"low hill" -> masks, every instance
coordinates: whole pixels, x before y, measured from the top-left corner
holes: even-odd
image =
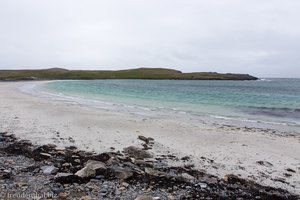
[[[102,70],[98,71],[94,70],[70,70],[59,68],[50,68],[52,69],[30,70],[0,70],[0,80],[67,80],[74,79],[79,80],[102,79],[162,79],[185,80],[257,80],[258,78],[252,76],[247,74],[225,74],[210,72],[205,72],[183,73],[179,71],[171,69],[159,68],[143,68],[123,70],[109,71]]]

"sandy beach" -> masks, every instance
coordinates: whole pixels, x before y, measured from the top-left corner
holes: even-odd
[[[148,115],[137,113],[130,113],[113,110],[97,108],[92,107],[70,101],[54,100],[45,96],[34,95],[22,92],[19,88],[36,84],[41,84],[41,82],[0,82],[0,132],[6,132],[13,134],[22,139],[27,139],[37,144],[47,144],[52,143],[62,147],[74,145],[81,149],[90,151],[101,152],[108,151],[111,147],[121,151],[124,147],[141,145],[137,137],[141,135],[154,138],[156,142],[151,152],[157,155],[171,153],[179,157],[189,156],[192,158],[190,162],[194,164],[196,169],[202,169],[209,173],[222,177],[226,174],[234,174],[247,179],[252,180],[260,184],[285,189],[293,193],[300,194],[300,133],[286,133],[276,130],[242,127],[205,124],[205,122],[179,118],[175,116],[157,117],[150,110]],[[180,165],[180,162],[172,164]],[[295,171],[291,173],[288,169]]]

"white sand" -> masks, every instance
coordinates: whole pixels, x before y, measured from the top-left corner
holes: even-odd
[[[274,134],[258,129],[248,130],[229,127],[212,126],[201,122],[187,119],[183,120],[175,117],[149,117],[156,114],[149,111],[149,116],[94,108],[83,105],[36,96],[21,92],[18,88],[24,85],[40,84],[40,82],[0,82],[0,132],[7,131],[14,134],[22,139],[28,139],[38,144],[54,143],[60,146],[75,145],[84,150],[93,150],[97,152],[107,151],[110,147],[114,147],[118,150],[131,145],[140,145],[141,141],[137,140],[138,134],[154,138],[156,143],[153,151],[156,155],[165,154],[169,151],[181,157],[188,155],[192,157],[194,163],[198,169],[204,169],[208,172],[222,177],[226,174],[233,173],[265,185],[287,189],[292,192],[300,194],[300,134],[293,136],[283,136],[279,131]],[[258,161],[269,161],[274,166],[262,166],[256,163]],[[297,173],[291,173],[291,177],[284,177],[287,168],[293,169]],[[277,178],[284,178],[287,184],[272,180]],[[206,160],[201,158],[202,156],[214,160],[212,164]],[[69,142],[68,137],[72,137],[76,143]],[[58,131],[65,141],[56,136]]]

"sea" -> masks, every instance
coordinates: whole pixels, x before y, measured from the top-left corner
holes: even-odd
[[[74,80],[47,82],[38,86],[38,90],[57,98],[82,105],[87,105],[92,106],[96,109],[102,109],[128,112],[155,117],[164,116],[165,118],[177,116],[184,117],[191,120],[198,119],[212,123],[226,124],[244,126],[252,126],[262,128],[273,128],[297,132],[300,132],[300,79],[262,79],[254,81],[225,81],[203,80]]]

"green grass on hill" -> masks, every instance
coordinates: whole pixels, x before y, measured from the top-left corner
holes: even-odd
[[[245,74],[225,74],[205,72],[183,73],[179,71],[171,69],[157,68],[143,68],[123,70],[113,71],[104,71],[82,70],[69,70],[58,68],[50,68],[52,69],[32,70],[0,70],[0,80],[56,80],[60,79],[65,80],[74,79],[78,80],[101,79],[164,79],[187,80],[255,80],[258,78]]]

